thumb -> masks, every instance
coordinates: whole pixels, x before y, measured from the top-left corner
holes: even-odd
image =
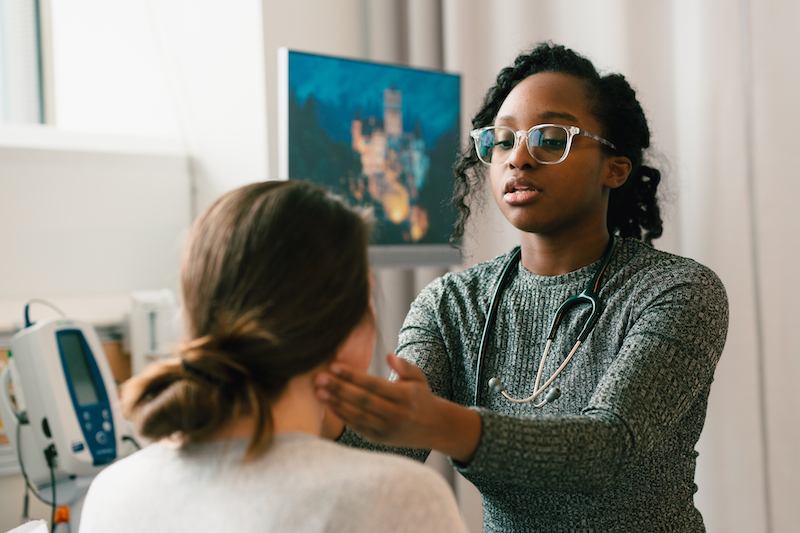
[[[426,379],[423,373],[419,367],[392,353],[387,354],[387,362],[389,366],[397,375],[399,380],[420,380],[425,381]]]

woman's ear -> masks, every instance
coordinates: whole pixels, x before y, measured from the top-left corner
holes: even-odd
[[[611,189],[617,188],[623,185],[627,180],[632,168],[632,164],[629,158],[622,156],[614,156],[607,159],[607,166],[608,170],[605,178],[604,179],[604,185]]]

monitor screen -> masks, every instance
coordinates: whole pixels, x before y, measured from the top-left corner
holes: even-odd
[[[99,395],[96,383],[88,361],[89,356],[88,346],[81,332],[76,330],[59,331],[57,335],[59,348],[68,373],[67,378],[71,381],[73,390],[79,406],[84,406],[99,403]]]
[[[374,266],[456,265],[461,262],[459,253],[448,244],[456,214],[450,203],[453,190],[453,167],[460,145],[460,78],[457,74],[299,52],[281,49],[279,53],[279,150],[281,177],[305,180],[318,184],[356,204],[372,207],[376,217],[376,226],[370,256]]]

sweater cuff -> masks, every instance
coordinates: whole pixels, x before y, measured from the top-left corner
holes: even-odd
[[[471,409],[479,413],[481,417],[481,433],[479,441],[472,459],[469,463],[466,463],[450,458],[450,462],[457,471],[462,474],[479,472],[484,470],[487,456],[490,456],[491,438],[487,439],[487,435],[491,430],[496,414],[490,410],[480,407],[472,406]]]

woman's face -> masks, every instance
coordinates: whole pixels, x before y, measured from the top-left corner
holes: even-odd
[[[544,165],[534,160],[523,141],[512,153],[506,163],[490,166],[490,176],[493,195],[504,216],[519,230],[544,236],[576,235],[588,231],[605,231],[609,188],[621,185],[625,181],[614,180],[615,157],[609,157],[600,143],[582,135],[576,135],[566,160],[558,164]],[[546,72],[530,76],[519,83],[509,94],[501,106],[495,120],[495,125],[526,131],[536,125],[547,123],[578,127],[591,133],[602,136],[602,127],[589,110],[590,101],[585,83],[574,76],[560,73]]]

